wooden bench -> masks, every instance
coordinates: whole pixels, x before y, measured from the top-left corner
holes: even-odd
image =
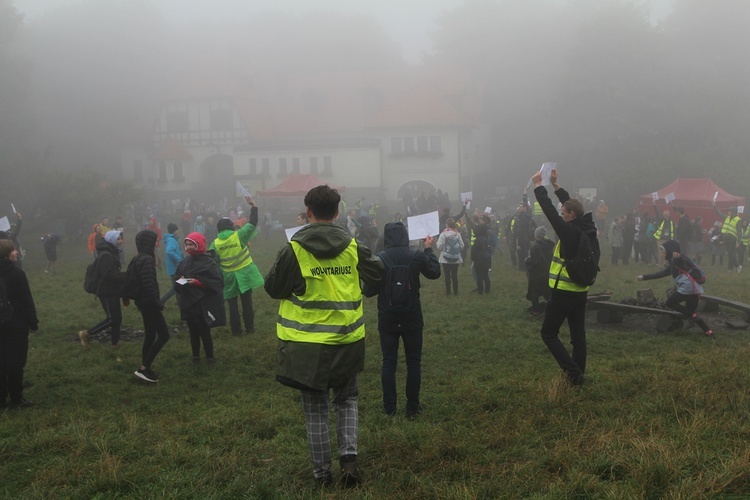
[[[743,303],[718,297],[706,295],[702,295],[701,298],[704,303],[703,311],[708,312],[718,312],[720,306],[723,306],[741,311],[743,314],[744,321],[750,323],[750,305]]]
[[[661,309],[603,301],[593,301],[588,304],[588,308],[597,310],[596,318],[599,323],[621,323],[625,314],[655,314],[661,316],[657,322],[656,327],[657,332],[662,333],[681,329],[683,326],[683,316],[676,311],[665,309]]]

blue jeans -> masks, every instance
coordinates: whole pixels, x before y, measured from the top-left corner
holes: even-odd
[[[391,415],[396,413],[397,394],[396,385],[396,371],[398,359],[399,339],[403,339],[407,370],[406,386],[407,412],[416,413],[419,409],[419,397],[421,385],[421,364],[423,333],[423,328],[399,332],[393,331],[379,331],[381,348],[383,359],[381,374],[381,379],[383,394],[383,406],[386,414]]]

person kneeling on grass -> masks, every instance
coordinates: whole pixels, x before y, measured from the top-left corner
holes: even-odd
[[[158,375],[150,369],[156,356],[170,338],[169,331],[162,312],[166,307],[161,303],[155,263],[155,249],[158,236],[155,231],[147,229],[138,233],[135,238],[138,254],[133,258],[136,278],[138,285],[138,295],[135,299],[135,305],[141,313],[145,331],[142,349],[142,363],[140,367],[134,374],[140,379],[153,383],[158,382]]]
[[[695,266],[690,258],[680,253],[680,244],[673,240],[667,240],[660,248],[660,252],[667,262],[668,266],[654,273],[636,276],[639,281],[655,279],[665,277],[671,274],[676,286],[676,291],[666,300],[666,306],[682,314],[691,323],[697,324],[706,336],[713,337],[713,332],[704,320],[697,315],[696,311],[703,289],[702,285],[696,281],[690,274],[690,270]],[[685,305],[681,305],[683,301]]]
[[[224,285],[221,269],[215,260],[206,253],[206,239],[200,232],[192,232],[184,239],[185,249],[188,255],[178,266],[175,275],[179,277],[175,282],[175,289],[182,319],[186,321],[189,329],[193,359],[194,363],[200,363],[200,347],[202,341],[207,361],[214,364],[214,355],[211,328],[225,325],[226,321],[223,295]]]

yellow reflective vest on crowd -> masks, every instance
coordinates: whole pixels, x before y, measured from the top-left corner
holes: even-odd
[[[658,240],[662,238],[661,237],[664,227],[666,220],[663,220],[654,234],[654,238]],[[670,226],[669,225],[670,231],[670,239],[674,239],[675,235],[675,229],[673,221],[670,218],[669,222]]]
[[[318,259],[295,241],[290,242],[298,262],[307,287],[303,296],[291,295],[291,298],[281,300],[277,328],[277,337],[284,341],[315,343],[334,345],[350,344],[365,338],[362,296],[358,267],[357,241],[353,238],[348,247],[339,255],[330,259]]]
[[[740,219],[737,215],[733,218],[729,214],[724,221],[721,231],[721,234],[727,235],[737,239],[737,229]]]
[[[587,291],[590,287],[577,284],[571,280],[565,267],[565,262],[560,255],[560,241],[558,241],[555,247],[552,260],[550,265],[548,281],[550,289],[554,289],[577,292],[582,292]]]
[[[247,246],[242,244],[236,231],[227,238],[223,239],[217,238],[214,243],[214,247],[219,256],[221,268],[225,273],[237,271],[250,265],[253,261]]]

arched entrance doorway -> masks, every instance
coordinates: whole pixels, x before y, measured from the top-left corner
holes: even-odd
[[[431,208],[431,204],[437,204],[437,189],[432,183],[422,180],[410,180],[405,183],[398,189],[397,196],[403,203],[402,208],[407,215],[414,215],[438,209],[437,207]]]

